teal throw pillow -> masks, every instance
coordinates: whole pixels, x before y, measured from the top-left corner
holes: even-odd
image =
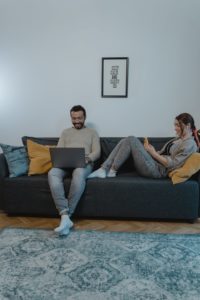
[[[13,146],[0,143],[0,147],[1,147],[5,156],[8,166],[9,173],[9,177],[17,177],[21,175],[27,174],[28,170],[28,158],[27,153],[25,147],[21,146]]]

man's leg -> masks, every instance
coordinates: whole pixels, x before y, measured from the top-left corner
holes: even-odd
[[[64,184],[63,183],[64,178],[68,173],[67,171],[62,169],[57,168],[53,168],[49,171],[48,175],[48,179],[50,188],[55,205],[58,210],[61,217],[60,225],[53,230],[61,235],[68,235],[70,229],[73,225],[73,224],[69,218],[68,214],[69,210],[68,201],[65,196]]]
[[[71,216],[74,212],[79,201],[85,189],[86,181],[87,176],[91,173],[93,166],[92,164],[88,164],[85,168],[76,168],[72,173],[72,179],[70,188],[68,196],[69,204],[69,215]]]
[[[56,207],[60,215],[69,211],[68,201],[65,196],[64,184],[63,183],[64,178],[68,173],[67,171],[62,169],[57,168],[53,168],[49,171],[48,176],[48,180],[52,196]]]

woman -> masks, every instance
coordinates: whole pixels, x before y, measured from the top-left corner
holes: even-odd
[[[123,139],[119,142],[99,169],[90,174],[87,178],[92,178],[97,177],[101,178],[110,177],[115,177],[117,172],[122,164],[124,163],[131,153],[133,157],[135,167],[137,171],[141,176],[153,178],[162,178],[167,177],[168,173],[174,169],[181,167],[185,161],[192,153],[197,152],[198,148],[200,145],[193,117],[187,113],[182,113],[175,118],[174,125],[177,137],[166,143],[160,151],[156,151],[155,148],[146,141],[143,145],[138,138],[131,136]]]

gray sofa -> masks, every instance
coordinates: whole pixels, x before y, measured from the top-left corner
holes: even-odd
[[[191,179],[183,183],[173,185],[170,179],[150,179],[139,176],[134,169],[133,161],[131,156],[121,168],[117,177],[103,179],[95,178],[87,180],[86,189],[79,203],[74,215],[75,217],[100,218],[134,219],[165,220],[183,220],[193,222],[199,217],[200,179],[199,173],[195,174]],[[51,217],[58,216],[50,192],[47,179],[47,175],[22,176],[13,178],[9,178],[7,164],[4,155],[0,153],[0,204],[2,209],[9,215],[46,216]],[[99,167],[109,154],[121,138],[117,137],[101,137],[101,158],[95,164],[95,168]],[[58,138],[44,138],[24,137],[22,139],[25,146],[28,138],[40,144],[53,145],[57,143]],[[149,138],[150,143],[154,145],[156,149],[160,149],[164,143],[171,138]],[[68,191],[70,183],[70,177],[64,180],[66,192]]]

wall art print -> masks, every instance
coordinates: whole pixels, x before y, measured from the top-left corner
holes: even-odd
[[[102,75],[101,96],[105,98],[109,98],[110,97],[115,98],[119,98],[128,97],[128,67],[129,61],[128,57],[103,57],[102,60]]]

